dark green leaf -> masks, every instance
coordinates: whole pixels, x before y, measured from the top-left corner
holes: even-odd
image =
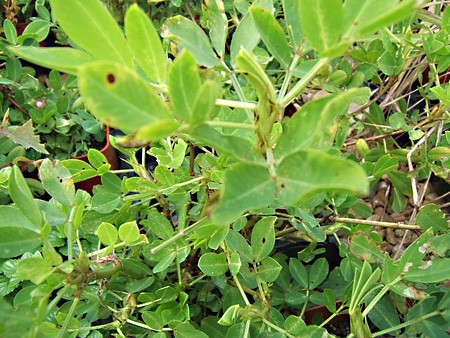
[[[251,240],[252,255],[255,262],[259,262],[265,258],[270,254],[274,247],[275,243],[275,237],[274,224],[276,220],[276,217],[265,217],[256,223],[252,231]]]
[[[220,276],[226,273],[229,269],[228,264],[225,253],[218,254],[210,252],[202,255],[198,263],[199,268],[207,275],[212,276]]]

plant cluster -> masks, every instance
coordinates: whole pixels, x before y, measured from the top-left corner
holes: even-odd
[[[449,92],[445,73],[449,65],[450,10],[436,1],[422,8],[416,0],[392,1],[327,0],[237,1],[230,5],[220,0],[205,0],[190,18],[160,11],[157,18],[166,18],[159,32],[147,13],[152,4],[117,4],[114,9],[124,11],[123,20],[112,15],[100,0],[49,0],[54,23],[66,35],[72,47],[31,47],[12,34],[10,20],[4,24],[6,38],[0,44],[17,65],[18,58],[52,69],[47,90],[61,88],[61,95],[69,95],[59,72],[71,74],[87,108],[102,122],[124,132],[124,137],[110,137],[131,168],[128,172],[110,170],[110,164],[98,150],[88,150],[89,164],[78,160],[42,161],[38,174],[49,200],[37,199],[17,165],[0,170],[0,191],[13,202],[0,206],[0,257],[2,261],[0,280],[0,331],[2,336],[53,337],[314,337],[447,336],[450,319],[450,289],[449,226],[442,195],[428,197],[432,180],[446,184],[450,169]],[[382,220],[373,201],[381,192],[385,199],[383,215],[404,214],[410,218],[403,223]],[[386,241],[380,229],[394,229],[404,236],[392,251],[382,250]],[[92,196],[73,184],[100,175],[102,184],[94,187]],[[337,319],[349,321],[347,333],[332,331]],[[314,305],[324,306],[330,314],[323,317],[309,315]],[[171,0],[169,11],[181,4]],[[410,233],[416,237],[403,246]]]

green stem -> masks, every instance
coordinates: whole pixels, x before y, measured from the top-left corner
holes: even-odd
[[[114,328],[116,329],[120,326],[120,322],[117,320],[116,320],[112,322],[99,325],[92,326],[86,327],[82,327],[75,329],[68,329],[67,332],[68,332],[89,331],[101,329],[110,329]]]
[[[282,101],[280,100],[285,96],[292,78],[293,72],[298,63],[300,59],[300,55],[299,54],[295,54],[294,58],[288,70],[286,71],[286,75],[283,81],[283,83],[278,96],[278,101]]]
[[[67,290],[71,288],[71,286],[70,284],[66,284],[63,288],[58,291],[56,295],[52,300],[48,306],[46,316],[48,316],[52,310],[58,303],[60,301],[67,291]]]
[[[332,313],[329,317],[320,324],[319,327],[323,327],[329,323],[332,319],[341,314],[339,313],[344,309],[344,305],[343,305],[338,309],[337,308],[336,312]]]
[[[243,336],[244,338],[248,338],[249,336],[251,321],[252,320],[248,319],[245,324],[244,334]]]
[[[330,58],[321,58],[316,64],[309,72],[306,76],[296,83],[292,89],[280,100],[280,106],[285,107],[296,98],[301,94],[306,87],[316,75],[320,72],[323,67],[329,63]]]
[[[303,317],[306,310],[306,309],[309,299],[310,290],[308,289],[306,293],[307,299],[305,302],[303,306],[300,314],[299,317]]]
[[[362,314],[364,318],[365,317],[368,315],[368,314],[377,303],[383,296],[387,291],[389,291],[390,286],[391,286],[401,281],[401,277],[397,277],[396,279],[388,284],[385,285],[380,291],[365,308]]]
[[[395,331],[403,328],[420,322],[427,319],[435,316],[440,315],[440,311],[434,311],[434,312],[426,314],[421,317],[411,320],[395,326],[375,333],[373,333],[372,337],[378,337],[393,331]]]
[[[195,223],[188,227],[179,231],[176,235],[164,242],[154,248],[150,251],[151,254],[155,254],[161,250],[174,243],[178,240],[184,237],[192,232],[204,224],[205,219],[206,221],[206,216]]]
[[[72,304],[66,317],[62,327],[60,331],[59,330],[58,338],[62,338],[65,337],[65,334],[67,330],[69,323],[75,312],[75,310],[80,301],[80,297],[78,296],[76,296],[73,300]]]
[[[88,257],[92,257],[100,255],[111,248],[107,247],[99,250],[97,250],[88,254]],[[113,247],[114,250],[123,248],[127,246],[127,243],[125,242],[122,242],[115,244]],[[143,241],[138,243],[133,243],[134,246],[136,246],[140,244],[146,244],[149,242],[147,241]]]
[[[265,324],[270,327],[281,333],[285,336],[290,338],[294,338],[297,337],[291,334],[285,330],[274,324],[267,320],[267,319],[264,318],[262,319]]]
[[[216,105],[220,106],[224,106],[234,108],[238,108],[254,110],[257,108],[257,104],[253,103],[237,101],[222,99],[217,99],[215,103]]]
[[[173,190],[175,187],[175,189],[194,183],[201,181],[204,177],[203,176],[199,176],[190,180],[176,184],[174,184],[167,188],[162,189],[157,192],[161,193],[165,193],[164,192]]]
[[[66,234],[67,238],[67,242],[68,262],[72,264],[73,258],[73,249],[72,228],[73,220],[76,210],[76,206],[73,206],[71,210],[68,222],[67,223]]]
[[[235,275],[233,275],[233,278],[236,285],[241,294],[242,297],[247,306],[252,305],[247,297],[245,292],[237,276]]]
[[[133,325],[143,328],[147,330],[149,330],[157,332],[166,331],[166,332],[171,331],[173,330],[169,328],[165,328],[159,329],[160,330],[151,327],[145,324],[129,319],[127,319],[126,322]]]
[[[245,123],[230,122],[224,121],[220,121],[214,120],[216,121],[208,121],[207,124],[213,127],[232,128],[240,129],[255,130],[255,126],[251,124]]]

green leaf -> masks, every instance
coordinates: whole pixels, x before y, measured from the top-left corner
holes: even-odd
[[[14,44],[14,45],[17,44],[17,31],[12,21],[8,19],[5,19],[3,23],[3,27],[5,36],[9,43]]]
[[[116,21],[101,2],[97,0],[87,0],[83,1],[75,0],[50,0],[52,10],[57,20],[64,31],[77,45],[98,59],[113,61],[117,62],[130,68],[134,68],[132,55],[129,49],[124,36]]]
[[[433,204],[429,204],[422,207],[421,208],[416,218],[416,223],[425,231],[432,228],[435,233],[444,232],[449,228],[449,224],[446,218],[445,214],[437,205]]]
[[[17,273],[19,277],[23,280],[30,280],[36,284],[40,284],[52,274],[55,269],[53,267],[50,261],[46,260],[46,259],[34,257],[31,257],[20,261],[17,266]]]
[[[75,199],[75,189],[74,184],[71,178],[71,175],[67,168],[59,161],[54,161],[53,163],[49,159],[45,159],[42,163],[39,169],[39,175],[42,182],[46,191],[58,202],[65,206],[73,206]]]
[[[282,28],[281,26],[272,14],[267,9],[251,6],[250,12],[253,17],[254,21],[264,43],[271,54],[279,61],[283,68],[287,69],[291,62],[290,48]]]
[[[299,0],[284,0],[282,1],[284,12],[285,22],[290,38],[291,42],[296,50],[298,50],[302,43],[303,36],[303,32],[301,24],[300,12],[299,5]]]
[[[345,24],[344,33],[345,37],[354,39],[361,36],[373,33],[396,22],[398,22],[414,14],[418,7],[418,2],[415,0],[398,1],[388,0],[379,0],[375,2],[368,0],[363,1],[359,0],[347,0],[344,5],[345,19]]]
[[[398,53],[388,50],[386,50],[378,60],[378,65],[380,69],[384,74],[389,75],[397,75],[401,73],[403,69],[404,65],[404,60],[402,52],[400,50]]]
[[[224,5],[222,0],[205,0],[203,10],[206,17],[209,30],[209,35],[212,44],[214,48],[218,55],[222,58],[225,52],[225,46],[228,30],[228,20],[225,11]]]
[[[199,260],[198,265],[202,272],[209,276],[222,276],[227,272],[229,268],[225,253],[221,253],[219,254],[210,252],[202,255]]]
[[[252,251],[250,246],[246,240],[240,233],[235,230],[230,230],[227,236],[226,241],[227,244],[230,250],[233,251],[238,252],[240,255],[241,260],[242,260],[248,263],[252,262],[253,258],[252,257]]]
[[[167,106],[157,94],[153,90],[147,82],[139,77],[135,72],[121,66],[120,64],[108,62],[95,62],[81,68],[79,72],[79,86],[85,103],[99,119],[109,125],[130,133],[134,132],[145,126],[171,119],[170,111]]]
[[[293,117],[289,119],[284,127],[284,132],[277,141],[277,145],[274,151],[275,157],[279,160],[286,156],[299,150],[310,148],[327,150],[333,141],[337,128],[336,117],[346,113],[351,103],[356,102],[362,104],[366,102],[370,95],[370,88],[354,88],[339,94],[317,99],[310,102],[303,106]]]
[[[278,182],[280,188],[278,198],[283,204],[292,206],[305,201],[317,193],[322,192],[340,191],[361,194],[367,194],[368,190],[368,184],[364,170],[354,162],[338,157],[317,151],[309,150],[307,151],[299,151],[288,156],[276,167]]]
[[[378,178],[385,174],[386,174],[392,171],[396,171],[399,163],[398,159],[387,154],[387,155],[382,156],[376,163],[373,170],[373,176]]]
[[[336,47],[339,38],[343,31],[344,25],[344,10],[342,0],[301,0],[299,3],[300,16],[304,34],[313,47],[321,54],[327,54]]]
[[[275,237],[274,224],[277,218],[273,216],[263,218],[256,223],[252,230],[251,239],[252,257],[255,262],[259,262],[265,258],[269,256],[274,247],[275,243]]]
[[[165,254],[163,259],[162,259],[157,263],[153,269],[153,273],[155,273],[155,274],[165,270],[172,264],[176,257],[176,253],[174,252],[170,252],[172,253]]]
[[[32,35],[33,39],[39,42],[45,40],[50,30],[50,26],[48,21],[40,19],[37,19],[28,24],[22,34],[23,36],[27,36]],[[23,43],[24,41],[23,42],[20,36],[18,39],[18,43]]]
[[[292,315],[289,315],[286,319],[284,325],[285,329],[290,333],[296,335],[300,335],[305,330],[306,326],[305,322],[304,321],[301,317]]]
[[[169,38],[175,40],[179,51],[186,49],[190,51],[194,56],[199,64],[208,67],[213,67],[220,63],[215,54],[208,38],[204,31],[196,24],[192,21],[178,14],[177,16],[171,17],[166,21],[162,29],[162,37]]]
[[[258,275],[261,279],[267,283],[271,283],[275,281],[278,277],[282,269],[282,267],[276,260],[271,257],[266,257],[261,261],[261,265],[258,268]]]
[[[41,243],[41,238],[38,230],[34,224],[30,222],[28,218],[18,209],[12,206],[0,206],[0,219],[2,220],[0,223],[0,258],[10,258],[18,256],[26,252],[36,249]]]
[[[217,81],[210,80],[206,80],[199,89],[192,111],[191,124],[193,125],[197,125],[210,120],[216,115],[218,108],[215,103],[220,96],[221,88]]]
[[[381,299],[378,300],[376,304],[368,314],[368,316],[374,325],[380,330],[384,330],[389,328],[394,327],[400,324],[399,314],[398,313],[395,305],[392,300],[388,295],[384,295]],[[391,335],[397,336],[398,331],[391,331]],[[370,294],[367,301],[370,302],[373,297]]]
[[[100,168],[106,164],[109,164],[107,159],[103,153],[96,149],[89,149],[87,154],[89,162],[95,169],[99,169]]]
[[[350,250],[360,259],[367,262],[372,263],[381,263],[384,261],[384,257],[383,250],[367,235],[363,233],[355,235],[351,237],[350,242]]]
[[[143,223],[144,225],[148,225],[153,233],[160,238],[164,240],[170,239],[175,233],[172,225],[167,218],[158,212],[150,212],[147,217],[147,218]]]
[[[105,222],[102,222],[98,228],[97,231],[97,235],[101,243],[102,243],[107,246],[115,245],[118,239],[118,233],[117,229],[113,224]]]
[[[248,51],[252,51],[258,44],[261,38],[258,30],[255,25],[254,20],[250,13],[247,13],[242,19],[233,34],[230,47],[230,61],[233,68],[237,68],[237,63],[236,59],[238,54],[243,48]]]
[[[140,231],[136,221],[130,221],[132,222],[128,222],[121,224],[118,231],[120,240],[128,244],[135,242],[140,239]]]
[[[163,49],[160,37],[152,22],[139,6],[137,4],[133,4],[127,11],[125,17],[125,31],[128,43],[138,64],[149,78],[153,81],[159,83],[165,82],[166,78],[167,57]]]
[[[410,282],[425,283],[439,283],[445,280],[450,279],[450,258],[434,258],[433,260],[427,261],[422,262],[419,266],[415,266],[409,267],[405,273],[404,278],[405,280]]]
[[[0,137],[5,136],[9,138],[14,142],[24,147],[25,149],[32,148],[39,152],[44,154],[48,154],[47,150],[46,150],[44,145],[40,143],[39,136],[34,134],[34,130],[32,120],[30,119],[21,126],[15,126],[4,129],[0,127]]]
[[[210,338],[205,333],[197,329],[192,325],[188,323],[180,323],[179,325],[178,323],[174,329],[174,334],[175,338],[194,338],[192,337],[199,338]]]
[[[328,274],[329,269],[329,265],[326,259],[324,258],[318,258],[313,264],[310,269],[309,274],[309,289],[314,289],[320,285],[326,278]]]
[[[229,269],[232,275],[234,276],[238,274],[242,265],[241,261],[240,256],[237,252],[233,252],[230,254],[229,265]]]
[[[22,173],[18,167],[14,166],[11,173],[9,177],[9,190],[11,198],[15,204],[32,223],[39,229],[42,224],[42,218],[41,213],[35,200],[34,199],[29,187],[28,186]]]
[[[201,81],[197,63],[192,53],[187,50],[183,50],[176,58],[170,69],[169,74],[168,86],[170,99],[177,116],[187,122],[191,120],[192,115],[194,114],[195,100],[200,90],[201,85]]]
[[[289,264],[289,270],[291,275],[294,279],[301,287],[305,289],[308,288],[309,284],[309,280],[308,273],[304,265],[297,259],[290,259]]]
[[[232,223],[236,219],[244,212],[254,209],[266,207],[270,205],[274,200],[275,188],[275,183],[271,177],[267,168],[263,166],[244,163],[239,163],[227,169],[224,174],[224,185],[222,198],[219,203],[212,211],[212,218],[214,223],[221,225]]]

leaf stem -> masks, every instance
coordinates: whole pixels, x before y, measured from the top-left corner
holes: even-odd
[[[302,93],[302,92],[310,82],[325,65],[329,63],[330,58],[321,58],[308,73],[308,74],[295,84],[293,88],[280,100],[280,106],[285,107],[292,101]]]
[[[285,330],[276,325],[264,318],[262,319],[265,324],[270,327],[281,333],[285,336],[290,338],[294,338],[297,337],[291,334]]]
[[[289,68],[290,69],[287,69],[285,78],[284,78],[282,86],[279,92],[278,99],[279,101],[285,96],[292,78],[293,72],[298,63],[300,59],[300,54],[296,53]]]
[[[255,130],[255,126],[251,124],[246,123],[242,123],[223,121],[219,121],[213,120],[215,121],[208,121],[207,124],[213,127],[231,128],[242,129]]]
[[[149,251],[153,255],[159,252],[161,250],[172,244],[178,240],[184,237],[192,232],[202,225],[203,225],[205,220],[206,220],[206,217],[203,217],[203,218],[186,228],[179,231],[176,235],[164,242]]]
[[[378,337],[393,331],[395,331],[414,324],[418,323],[427,319],[435,316],[440,315],[440,311],[436,311],[426,314],[421,317],[417,318],[414,319],[389,328],[375,333],[373,333],[372,337]]]
[[[363,317],[366,317],[368,314],[376,304],[383,296],[389,289],[392,285],[394,285],[400,281],[401,281],[401,277],[397,277],[395,280],[384,286],[365,308],[363,312],[362,313]]]
[[[257,104],[253,103],[238,101],[229,100],[223,99],[217,99],[215,103],[216,105],[220,106],[224,106],[234,108],[238,108],[254,110],[257,108]]]
[[[390,228],[406,229],[411,230],[421,230],[420,226],[416,225],[410,225],[399,223],[392,222],[372,221],[368,220],[356,219],[341,217],[333,217],[332,219],[336,222],[350,223],[355,224],[359,224],[377,226],[385,227]]]
[[[68,327],[70,320],[74,314],[75,312],[75,310],[80,301],[80,297],[78,296],[76,296],[73,300],[73,301],[69,310],[66,317],[62,327],[60,331],[59,330],[58,338],[62,338],[64,337]]]

